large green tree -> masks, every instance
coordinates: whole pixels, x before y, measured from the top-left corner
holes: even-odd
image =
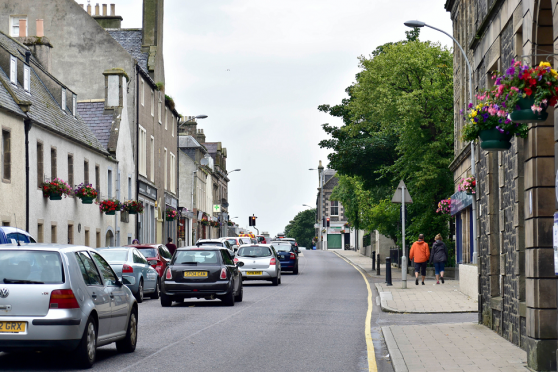
[[[351,223],[357,223],[370,230],[376,229],[388,236],[398,235],[399,205],[391,205],[391,197],[400,179],[404,180],[413,198],[414,204],[409,206],[409,240],[415,239],[419,233],[424,233],[431,240],[437,233],[448,234],[447,216],[435,214],[438,201],[449,196],[453,190],[452,175],[448,167],[453,158],[453,72],[451,52],[438,44],[418,41],[418,32],[407,34],[407,40],[383,45],[375,50],[370,57],[359,57],[361,70],[357,75],[355,83],[346,90],[349,97],[336,106],[321,105],[318,109],[344,119],[342,127],[324,126],[324,130],[333,137],[321,142],[319,146],[331,149],[330,166],[338,171],[341,176],[338,190],[333,194],[345,207]]]
[[[312,240],[315,235],[315,229],[314,227],[316,215],[316,209],[308,209],[298,213],[289,223],[285,228],[285,236],[287,237],[296,239],[299,246],[306,247],[312,247]]]

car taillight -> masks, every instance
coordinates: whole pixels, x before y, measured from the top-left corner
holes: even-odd
[[[276,259],[275,258],[271,258],[270,263],[270,265],[276,265]]]
[[[65,290],[56,290],[52,291],[50,299],[49,308],[60,309],[72,309],[80,307],[74,294],[70,288]]]
[[[130,266],[126,264],[124,264],[122,268],[122,273],[133,273],[133,268]]]
[[[163,266],[163,262],[159,261],[158,260],[156,266]]]
[[[227,270],[224,268],[222,268],[220,276],[220,279],[227,279]]]
[[[290,255],[290,259],[296,259],[296,258],[295,254],[291,252]]]
[[[239,262],[238,258],[234,258],[233,262],[234,260],[234,263],[238,263]]]
[[[172,278],[172,273],[170,268],[168,268],[166,274],[165,278],[168,280],[171,280]]]

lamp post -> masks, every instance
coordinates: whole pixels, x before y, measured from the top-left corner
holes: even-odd
[[[320,236],[318,249],[324,249],[323,238],[323,232],[322,234],[323,224],[322,222],[323,218],[322,210],[323,198],[323,176],[322,176],[324,168],[322,165],[322,163],[320,159],[318,168],[316,169],[312,168],[308,170],[318,170],[319,176],[319,193],[318,210],[318,214],[319,236]]]
[[[451,38],[453,41],[459,48],[467,65],[469,78],[468,84],[469,96],[469,103],[472,104],[472,69],[467,56],[464,50],[457,40],[452,36],[446,32],[420,21],[415,20],[413,21],[408,21],[404,23],[407,27],[415,28],[416,27],[422,28],[423,27],[428,27],[444,34]],[[477,240],[476,225],[477,221],[476,202],[473,196],[472,208],[473,222],[472,233],[473,231],[473,264],[477,264],[478,256]],[[470,144],[471,148],[471,173],[474,177],[476,173],[475,168],[475,152],[474,143],[472,140]]]

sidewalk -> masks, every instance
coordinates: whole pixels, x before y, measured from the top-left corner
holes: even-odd
[[[503,372],[530,371],[526,367],[527,356],[525,351],[514,345],[484,326],[473,323],[458,323],[458,324],[416,325],[394,326],[382,327],[382,332],[387,345],[395,372],[468,371]]]
[[[407,313],[453,313],[478,312],[478,305],[476,300],[469,297],[459,291],[459,282],[454,280],[446,280],[445,284],[435,285],[436,281],[432,279],[426,278],[425,285],[421,285],[419,280],[419,286],[415,285],[415,280],[414,276],[407,276],[407,289],[402,289],[401,274],[401,270],[392,268],[392,286],[388,286],[384,283],[374,283],[380,296],[379,301],[382,310],[386,312]],[[385,265],[381,265],[381,275],[377,276],[375,271],[372,272],[372,265],[371,258],[364,256],[357,252],[351,251],[333,251],[348,260],[370,275],[375,278],[385,278]]]

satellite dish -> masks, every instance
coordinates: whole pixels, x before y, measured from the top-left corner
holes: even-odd
[[[204,156],[204,158],[200,160],[200,164],[203,165],[207,166],[208,164],[209,166],[209,162],[208,158],[205,158]]]

